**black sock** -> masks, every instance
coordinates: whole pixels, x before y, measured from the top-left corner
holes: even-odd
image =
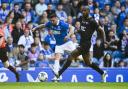
[[[15,68],[10,65],[8,68],[8,69],[14,73],[16,76],[18,73]]]
[[[69,59],[67,59],[62,68],[61,70],[60,68],[59,75],[60,75],[70,66],[72,61]]]
[[[19,82],[19,75],[15,68],[10,65],[8,68],[8,69],[14,73],[16,78],[16,82]]]
[[[95,63],[93,63],[89,66],[98,72],[102,75],[104,72],[104,71],[99,68]]]

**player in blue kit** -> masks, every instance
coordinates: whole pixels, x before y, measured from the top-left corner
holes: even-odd
[[[68,51],[70,52],[74,50],[75,48],[75,46],[74,46],[72,41],[68,40],[69,39],[71,34],[73,34],[73,30],[71,26],[67,23],[63,21],[58,19],[56,15],[57,14],[52,14],[50,17],[50,21],[45,24],[42,24],[35,28],[33,29],[42,28],[48,28],[46,29],[51,30],[53,31],[53,35],[54,35],[56,41],[55,52],[55,62],[53,68],[54,71],[57,72],[59,71],[60,66],[59,62],[63,53],[65,52],[63,51]]]

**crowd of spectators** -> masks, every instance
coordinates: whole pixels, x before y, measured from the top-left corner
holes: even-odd
[[[97,38],[98,33],[94,33],[92,37],[92,50],[91,50],[93,54],[91,60],[92,58],[92,62],[96,63],[98,66],[103,67],[128,67],[128,0],[0,0],[0,30],[3,30],[5,34],[5,38],[7,43],[7,48],[9,60],[10,64],[14,66],[21,69],[26,70],[31,67],[49,67],[49,65],[54,63],[54,50],[56,43],[56,41],[52,32],[53,31],[48,31],[47,28],[40,28],[35,30],[34,28],[39,25],[47,23],[51,14],[55,13],[60,20],[63,20],[72,26],[75,33],[75,31],[80,29],[80,22],[76,20],[81,16],[82,16],[82,8],[86,5],[88,5],[90,10],[90,17],[92,17],[103,27],[106,34],[107,41],[104,43],[102,43],[100,38]],[[74,67],[85,67],[85,66],[82,60],[81,56],[77,58],[81,60],[73,60],[71,66]],[[77,34],[72,34],[70,38],[73,42],[76,47],[78,46],[80,40],[80,36],[76,33]],[[69,54],[68,52],[65,52],[61,60],[61,65],[62,65]],[[0,63],[0,67],[2,67],[1,61]]]

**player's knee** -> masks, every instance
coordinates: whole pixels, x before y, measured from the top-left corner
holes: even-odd
[[[73,54],[69,55],[68,60],[74,60],[75,59],[73,55],[71,55]]]
[[[7,61],[3,63],[5,68],[8,68],[9,66],[9,62]]]

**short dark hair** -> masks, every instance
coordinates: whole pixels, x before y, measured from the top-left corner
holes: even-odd
[[[52,3],[48,3],[47,5],[52,5]]]
[[[90,10],[88,5],[84,5],[86,6],[83,6],[82,10],[84,11],[85,10]]]
[[[16,5],[20,6],[18,5],[20,4],[16,3],[15,2],[14,6],[18,6]]]
[[[33,43],[32,42],[31,47],[36,47],[36,45],[37,44]]]
[[[41,43],[46,46],[47,45],[49,45],[49,43],[45,41],[41,42]]]
[[[56,17],[58,16],[54,13],[50,15],[50,18]]]
[[[17,46],[20,48],[25,48],[25,46],[21,44]]]

